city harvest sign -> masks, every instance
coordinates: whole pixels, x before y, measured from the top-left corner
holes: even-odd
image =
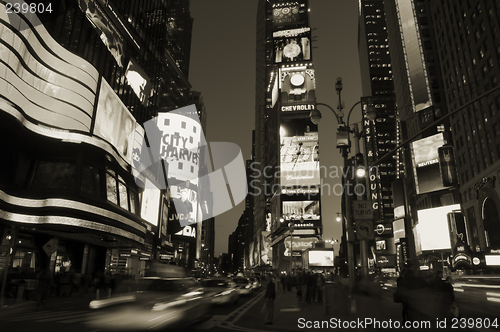
[[[306,104],[304,105],[298,105],[282,106],[281,109],[282,112],[287,112],[306,111],[310,111],[315,110],[315,105],[313,104]]]

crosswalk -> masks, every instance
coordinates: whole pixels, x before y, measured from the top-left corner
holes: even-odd
[[[54,312],[46,310],[41,311],[31,312],[30,313],[24,312],[13,313],[6,311],[0,311],[0,321],[19,322],[26,322],[49,323],[79,324],[83,324],[88,321],[92,319],[93,312],[87,311],[60,311]]]

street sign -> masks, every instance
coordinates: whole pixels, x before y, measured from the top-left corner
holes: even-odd
[[[373,212],[372,205],[371,201],[365,200],[354,200],[353,203],[353,215],[354,221],[373,220]]]
[[[373,239],[374,237],[374,233],[373,226],[371,221],[358,221],[360,222],[356,222],[356,230],[357,238],[358,240],[362,240]]]
[[[50,257],[59,247],[56,239],[53,238],[50,240],[42,247],[46,254]]]

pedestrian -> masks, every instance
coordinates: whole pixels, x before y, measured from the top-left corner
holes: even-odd
[[[307,275],[305,271],[302,271],[301,275],[300,276],[300,285],[302,297],[301,302],[305,302],[306,301],[307,287]]]
[[[446,318],[448,314],[451,303],[448,304],[448,302],[445,298],[445,287],[443,279],[443,273],[441,270],[437,270],[435,276],[430,283],[432,294],[433,292],[433,297],[438,308],[437,312],[438,316],[437,318],[441,319],[441,320]]]
[[[37,309],[41,309],[43,307],[47,308],[46,307],[50,291],[51,276],[50,275],[49,270],[46,268],[37,272],[36,277],[38,281],[38,298]]]
[[[313,276],[312,276],[310,271],[307,271],[306,276],[306,302],[309,303],[311,302],[313,289],[314,281]]]
[[[269,325],[273,324],[274,314],[274,303],[276,296],[276,286],[274,280],[274,276],[271,276],[267,286],[265,295],[266,307],[266,316],[264,322],[265,325]]]
[[[396,291],[394,295],[394,302],[403,304],[402,305],[402,317],[403,323],[404,323],[409,320],[408,317],[409,308],[408,303],[407,290],[405,286],[405,279],[404,281],[405,276],[409,269],[405,268],[403,269],[402,269],[399,276],[396,281],[397,285]]]
[[[445,310],[445,317],[448,321],[452,318],[450,314],[450,311],[451,307],[455,300],[454,291],[452,284],[452,277],[448,276],[443,284],[443,310]]]

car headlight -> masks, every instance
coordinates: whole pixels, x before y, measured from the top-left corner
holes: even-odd
[[[170,307],[183,304],[187,302],[186,300],[177,300],[179,301],[175,301],[166,303],[157,303],[153,306],[152,311],[160,311]]]
[[[251,288],[251,285],[246,285],[245,288],[247,289]]]
[[[223,296],[228,295],[233,291],[229,290],[225,290],[227,291],[224,291],[214,296],[217,296],[215,297],[219,296]]]

